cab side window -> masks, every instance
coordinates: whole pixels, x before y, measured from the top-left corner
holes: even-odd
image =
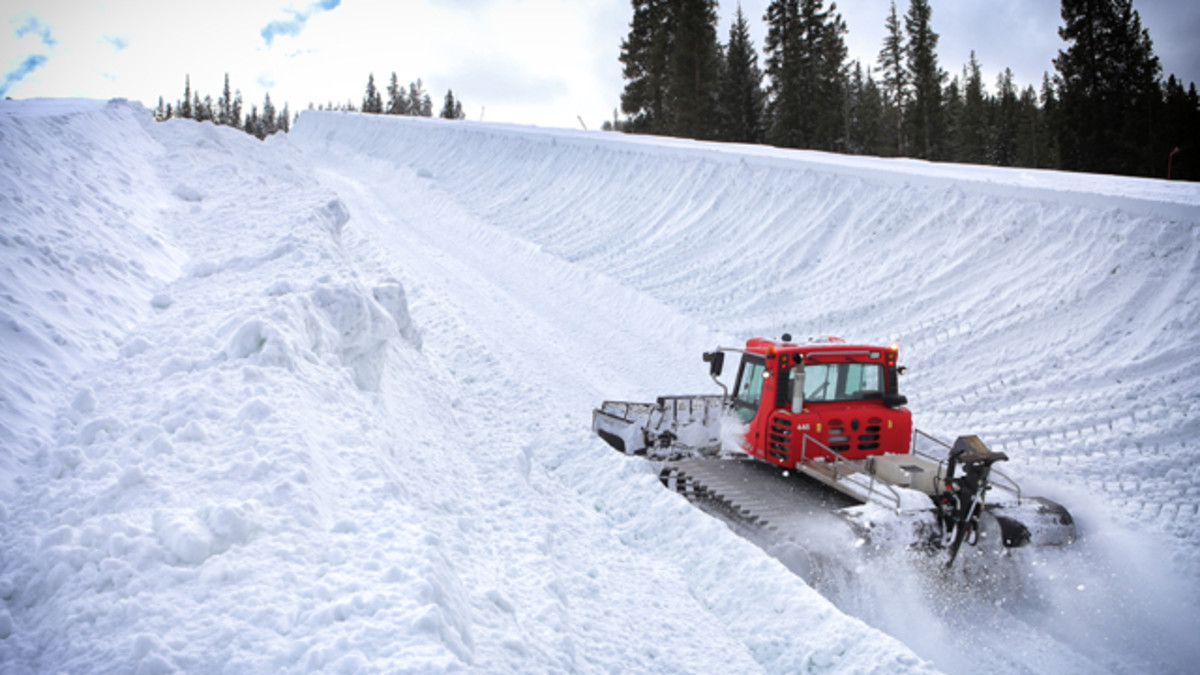
[[[743,359],[736,384],[734,401],[737,414],[744,424],[752,420],[759,406],[762,396],[763,383],[766,370],[766,366],[764,361],[747,356]]]

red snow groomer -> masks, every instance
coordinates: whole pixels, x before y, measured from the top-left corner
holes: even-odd
[[[616,450],[664,462],[660,475],[663,483],[695,499],[720,502],[753,522],[756,509],[769,511],[773,506],[754,496],[747,477],[720,461],[748,456],[795,471],[854,500],[857,504],[881,506],[892,516],[880,519],[881,509],[839,508],[859,533],[869,537],[883,519],[910,523],[917,542],[947,549],[952,564],[962,543],[976,544],[981,533],[991,533],[1006,547],[1065,544],[1075,540],[1074,521],[1064,507],[1047,499],[1024,495],[1017,484],[992,467],[1009,457],[989,449],[977,436],[961,436],[951,445],[914,428],[906,397],[899,392],[898,346],[851,345],[835,337],[797,344],[786,333],[779,342],[755,337],[742,349],[721,348],[703,355],[724,395],[661,396],[655,403],[606,402],[593,413],[593,430]],[[741,355],[732,393],[719,380],[727,352]],[[918,441],[930,448],[917,452]]]

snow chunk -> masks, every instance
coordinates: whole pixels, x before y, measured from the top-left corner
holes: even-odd
[[[196,369],[196,361],[177,355],[172,357],[163,363],[159,370],[160,376],[166,378],[180,372],[190,372]]]
[[[291,371],[296,367],[293,349],[280,330],[260,319],[251,319],[242,324],[230,339],[224,351],[231,358],[247,358],[254,357],[258,364],[279,366]]]
[[[43,552],[52,547],[70,545],[74,540],[74,528],[67,525],[63,525],[49,532],[42,536],[38,546],[39,550]]]
[[[121,427],[117,420],[112,417],[104,417],[90,422],[83,427],[79,434],[79,443],[85,446],[92,445],[99,439],[102,433],[109,437],[115,436]]]
[[[294,291],[292,284],[289,281],[280,279],[274,282],[266,289],[267,296],[276,297],[288,294]]]
[[[221,267],[216,262],[209,260],[192,260],[185,264],[183,270],[186,277],[197,279],[207,278],[220,271]]]
[[[83,389],[77,394],[72,403],[72,408],[77,412],[83,414],[90,414],[94,412],[96,407],[96,401],[93,393],[91,389]]]
[[[192,419],[182,428],[175,433],[176,440],[187,442],[202,442],[206,440],[208,436],[203,426],[196,420]]]
[[[332,235],[335,240],[339,240],[343,228],[350,218],[349,210],[341,200],[336,198],[329,201],[323,206],[315,210],[316,217],[322,226]]]
[[[118,487],[122,490],[127,490],[146,481],[145,476],[139,467],[133,466],[124,471],[118,480]]]
[[[198,190],[190,185],[180,184],[176,184],[172,190],[172,194],[183,201],[196,203],[204,200],[204,195]]]
[[[173,303],[173,298],[168,292],[159,292],[152,297],[151,304],[155,309],[161,310],[169,308]]]
[[[201,510],[199,516],[204,522],[212,536],[212,545],[211,549],[213,553],[222,553],[234,545],[246,543],[258,528],[258,507],[253,501],[239,504],[224,504],[207,507]]]
[[[317,335],[314,341],[317,346],[323,346],[336,354],[343,366],[350,368],[353,372],[356,385],[361,389],[371,391],[377,390],[382,376],[383,361],[390,338],[398,333],[397,325],[390,315],[372,296],[365,293],[358,287],[349,285],[318,286],[311,294],[312,301],[322,312],[332,328],[332,335]]]
[[[161,652],[169,652],[169,648],[156,636],[151,634],[139,634],[133,641],[132,656],[139,661],[138,666],[134,672],[138,675],[163,675],[178,672],[168,659],[163,656]]]
[[[162,512],[155,513],[153,520],[154,532],[161,544],[181,562],[190,565],[197,565],[209,557],[213,549],[213,534],[205,524],[191,514]]]
[[[149,350],[152,345],[145,338],[138,336],[128,342],[120,348],[119,352],[122,357],[127,358],[131,358],[139,355]]]
[[[242,406],[237,415],[239,421],[259,422],[271,415],[273,408],[257,397]]]
[[[372,296],[387,311],[394,321],[400,334],[411,344],[419,350],[421,347],[421,338],[420,333],[409,313],[407,300],[404,287],[397,281],[390,279],[372,289]]]

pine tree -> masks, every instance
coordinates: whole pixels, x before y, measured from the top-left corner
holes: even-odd
[[[405,89],[399,85],[396,73],[392,72],[388,87],[388,99],[386,111],[388,114],[399,115],[404,115],[408,114],[409,105],[405,93]]]
[[[909,10],[905,17],[905,30],[908,37],[908,73],[913,85],[913,97],[912,104],[907,112],[909,136],[912,140],[909,156],[930,159],[940,159],[942,154],[942,143],[941,86],[947,75],[938,66],[936,50],[939,35],[932,30],[931,21],[932,10],[927,0],[911,0]]]
[[[813,27],[821,32],[822,45],[819,54],[820,64],[816,71],[818,82],[816,89],[818,101],[825,101],[809,108],[819,117],[814,147],[831,151],[845,151],[846,141],[845,115],[837,113],[837,102],[846,100],[846,82],[849,75],[845,39],[848,29],[842,16],[835,12],[837,3],[831,2],[827,12],[819,13],[814,16],[823,16],[822,23]],[[814,2],[814,9],[820,10],[822,2]]]
[[[374,82],[373,74],[370,74],[363,100],[362,108],[362,112],[374,114],[382,113],[383,109],[382,98],[377,89]]]
[[[724,61],[717,35],[717,0],[631,0],[634,13],[629,34],[622,44],[620,59],[627,82],[622,94],[622,109],[630,118],[628,129],[635,132],[672,135],[696,138],[715,138],[721,131],[720,91]]]
[[[860,62],[855,61],[847,87],[848,111],[846,123],[847,129],[847,140],[846,151],[853,154],[880,154],[883,146],[882,107],[881,95],[869,67],[864,71]]]
[[[1141,28],[1140,19],[1130,0],[1062,0],[1061,11],[1063,22],[1058,35],[1070,45],[1053,60],[1061,81],[1059,140],[1063,169],[1126,174],[1162,174],[1165,169],[1154,155],[1155,116],[1161,108],[1160,67],[1147,32]]]
[[[262,128],[259,119],[257,106],[252,105],[250,113],[246,116],[245,120],[244,131],[249,134],[261,139],[266,137],[262,132]]]
[[[1041,132],[1040,136],[1043,144],[1041,165],[1050,168],[1060,168],[1061,164],[1058,141],[1059,137],[1059,108],[1057,94],[1051,77],[1048,72],[1044,74],[1040,97],[1040,111],[1039,116]]]
[[[671,33],[669,0],[631,0],[633,11],[629,35],[622,41],[620,59],[626,84],[621,96],[621,111],[630,118],[627,127],[630,132],[656,134],[667,133],[669,126],[667,103]]]
[[[882,93],[877,85],[869,65],[866,70],[866,79],[860,105],[860,124],[863,153],[873,155],[885,155],[888,144],[886,140],[886,128]]]
[[[192,95],[190,87],[190,74],[185,76],[185,90],[182,102],[176,106],[176,113],[178,117],[189,119],[193,118]]]
[[[257,135],[261,139],[271,135],[276,132],[276,110],[270,99],[269,92],[264,97],[264,103],[262,111],[258,121],[259,130]]]
[[[672,0],[669,5],[672,9],[672,28],[667,97],[667,106],[671,112],[668,133],[686,138],[709,139],[717,137],[720,121],[718,113],[718,91],[721,75],[721,50],[717,37],[717,0]]]
[[[972,49],[969,63],[964,66],[963,77],[964,85],[962,109],[957,132],[955,136],[956,158],[960,162],[979,164],[988,161],[987,148],[989,134],[988,129],[988,104],[983,87],[981,66]]]
[[[419,78],[414,82],[410,83],[409,87],[408,102],[408,115],[429,117],[432,116],[432,105],[431,100],[423,87],[423,81]]]
[[[1165,154],[1170,171],[1169,177],[1174,180],[1200,180],[1200,108],[1194,83],[1186,91],[1175,75],[1170,75],[1166,83],[1162,141],[1160,148],[1160,155]]]
[[[1018,101],[1011,70],[1007,68],[997,79],[997,94],[995,104],[994,132],[990,162],[1000,166],[1013,166],[1016,162],[1017,139],[1019,123]]]
[[[446,119],[462,119],[462,108],[461,103],[456,100],[451,90],[448,90],[446,94],[441,112],[439,113],[439,117]]]
[[[229,76],[226,72],[224,79],[224,86],[222,94],[218,101],[218,107],[216,119],[216,123],[220,125],[230,125],[232,118],[232,99],[229,81]]]
[[[750,37],[748,24],[739,4],[730,32],[721,90],[721,109],[723,118],[721,138],[728,141],[750,143],[762,143],[765,133],[765,94],[762,88],[763,74],[758,64],[757,51]]]
[[[206,95],[202,101],[198,109],[197,119],[201,121],[210,121],[215,120],[214,104],[210,95]]]
[[[903,156],[907,150],[905,131],[904,116],[910,97],[910,83],[907,70],[908,50],[893,0],[890,5],[890,11],[885,23],[886,34],[878,59],[881,76],[881,92],[886,126],[893,131],[889,134],[893,140],[892,149],[895,154]]]
[[[958,76],[952,78],[943,93],[943,130],[946,140],[944,145],[945,149],[942,158],[947,161],[961,162],[958,152],[958,146],[957,141],[963,120],[964,101]]]
[[[1038,105],[1038,94],[1031,84],[1022,91],[1018,101],[1018,124],[1016,140],[1016,153],[1015,162],[1016,166],[1035,168],[1041,168],[1046,167],[1042,149],[1044,144],[1040,111]]]
[[[276,129],[286,133],[290,131],[291,122],[287,104],[286,101],[283,107],[279,114],[275,125]]]
[[[841,16],[825,9],[823,0],[773,0],[767,10],[768,31],[765,46],[770,98],[771,126],[767,136],[771,143],[785,147],[835,149],[845,141],[843,104],[846,73],[844,36],[846,29]]]
[[[239,128],[242,126],[242,119],[243,99],[240,90],[236,90],[233,102],[231,108],[231,116],[229,124],[234,127]]]
[[[766,68],[769,116],[770,124],[767,137],[771,144],[782,147],[802,147],[801,130],[802,105],[799,88],[794,85],[800,79],[799,26],[799,0],[772,0],[767,9],[764,18],[768,25],[764,46]]]

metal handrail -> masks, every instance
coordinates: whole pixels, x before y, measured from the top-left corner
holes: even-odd
[[[807,445],[810,441],[834,456],[835,473],[834,480],[838,480],[837,469],[839,462],[853,466],[856,460],[850,460],[842,456],[840,452],[832,449],[808,434],[802,434],[801,453],[800,461],[807,464],[809,461],[807,457]],[[868,495],[879,495],[883,498],[889,498],[895,504],[894,509],[899,513],[902,503],[901,496],[893,487],[884,483],[878,483],[892,494],[886,495],[877,489],[874,474],[868,473],[869,478],[867,482],[866,489]],[[848,480],[857,473],[849,472],[843,477]],[[860,486],[862,481],[857,481]]]
[[[947,450],[952,450],[952,446],[944,441],[914,427],[913,438],[910,448],[910,454],[914,454],[937,462],[938,468],[936,479],[940,484],[945,478],[943,467],[945,460],[917,450],[916,445],[917,435],[921,436],[943,447]],[[997,475],[1009,484],[996,484],[992,486],[1015,494],[1019,506],[1021,499],[1021,488],[1015,480],[993,466],[989,475]]]

